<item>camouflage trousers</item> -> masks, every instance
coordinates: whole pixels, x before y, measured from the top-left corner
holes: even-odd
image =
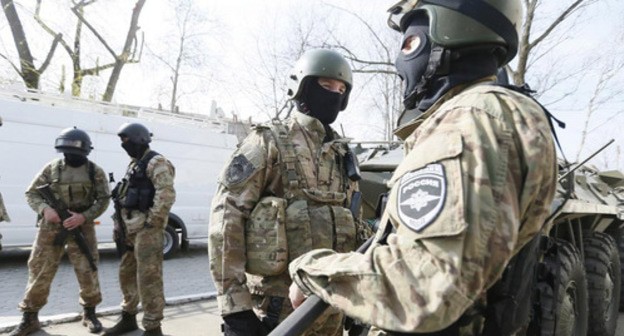
[[[135,315],[138,311],[137,307],[140,301],[144,312],[142,324],[146,330],[157,328],[161,325],[165,303],[163,281],[163,230],[155,227],[146,227],[135,233],[129,235],[126,240],[133,246],[133,250],[124,254],[121,260],[119,272],[120,287],[123,294],[122,310]]]
[[[339,311],[329,307],[301,336],[339,336],[343,335],[343,320],[344,316]],[[270,297],[258,295],[252,295],[252,298],[255,312],[261,319],[267,316],[272,299],[281,302],[281,307],[278,321],[281,322],[289,315],[293,312],[293,308],[288,297],[282,298]]]
[[[97,271],[92,270],[88,260],[80,250],[71,235],[67,239],[65,246],[56,246],[52,244],[60,229],[45,226],[39,228],[28,262],[29,276],[28,282],[23,300],[19,305],[20,310],[24,312],[37,312],[46,304],[50,291],[50,287],[61,261],[64,251],[66,251],[69,259],[73,266],[80,288],[79,301],[82,306],[89,307],[96,307],[102,300]],[[96,265],[99,259],[95,230],[92,223],[86,223],[82,225],[82,230]]]

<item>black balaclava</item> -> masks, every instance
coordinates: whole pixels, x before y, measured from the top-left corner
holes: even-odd
[[[79,167],[83,165],[87,162],[87,158],[85,155],[68,153],[64,153],[64,159],[65,163],[71,167],[75,167],[73,168]]]
[[[342,94],[330,91],[322,87],[318,82],[319,77],[314,76],[307,78],[303,85],[301,94],[297,104],[297,109],[301,112],[317,119],[324,125],[326,126],[334,122],[342,108],[344,99],[347,97],[347,93]]]
[[[401,48],[403,48],[408,38],[412,36],[416,36],[420,39],[420,43],[417,48],[408,54],[399,51],[395,64],[398,74],[404,83],[404,104],[407,109],[413,109],[417,103],[418,88],[418,84],[420,84],[427,69],[430,57],[432,45],[428,36],[429,30],[429,18],[425,15],[415,15],[411,22],[403,34]]]
[[[145,144],[137,144],[130,141],[128,141],[124,143],[122,142],[121,146],[126,152],[129,156],[136,159],[140,159],[142,155],[149,146]]]
[[[451,50],[450,55],[438,68],[445,68],[444,72],[438,70],[426,83],[422,78],[428,66],[431,50],[435,45],[429,39],[429,20],[425,14],[414,16],[404,34],[403,41],[414,34],[421,38],[421,46],[411,53],[406,55],[400,52],[396,62],[396,67],[399,74],[405,82],[404,103],[405,109],[398,120],[398,126],[408,123],[428,109],[446,93],[454,87],[496,74],[498,64],[496,52],[500,51],[499,46],[487,45]]]

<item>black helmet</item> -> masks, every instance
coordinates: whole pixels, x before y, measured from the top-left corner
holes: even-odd
[[[61,131],[55,142],[55,148],[57,152],[69,154],[75,154],[87,156],[93,148],[89,135],[83,130],[79,129],[74,126],[73,128],[67,128]]]
[[[144,145],[149,144],[151,141],[152,134],[144,125],[137,123],[124,123],[120,128],[117,134],[121,137],[127,137],[130,142],[135,144]]]

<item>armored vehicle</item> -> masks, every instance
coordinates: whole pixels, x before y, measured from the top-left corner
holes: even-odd
[[[542,241],[544,246],[537,274],[531,324],[527,335],[614,335],[619,311],[624,309],[622,286],[624,258],[624,241],[621,227],[624,221],[624,174],[619,171],[600,171],[590,165],[575,165],[559,160],[559,178],[556,196],[551,208],[553,223],[549,231],[544,233]],[[381,202],[380,195],[388,190],[387,183],[403,155],[403,148],[378,149],[360,154],[362,177],[360,188],[363,194],[363,216],[373,227],[379,213],[375,212]]]

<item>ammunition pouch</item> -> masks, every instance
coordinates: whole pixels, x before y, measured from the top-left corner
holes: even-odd
[[[285,216],[286,200],[281,198],[273,197],[265,197],[258,202],[251,213],[250,217],[245,226],[246,250],[247,257],[246,272],[257,275],[266,276],[276,275],[282,273],[286,268],[288,264],[288,254],[286,238]]]
[[[153,204],[154,190],[148,188],[144,188],[128,187],[125,198],[122,207],[127,209],[134,210],[138,210],[142,212],[146,212]]]
[[[265,276],[275,276],[285,271],[289,262],[312,249],[321,248],[334,249],[339,252],[346,252],[356,250],[356,227],[351,211],[341,205],[347,196],[343,193],[337,192],[326,192],[310,189],[303,189],[304,197],[291,202],[288,206],[286,199],[274,197],[266,197],[261,199],[253,210],[245,227],[247,257],[246,272],[256,275]]]

